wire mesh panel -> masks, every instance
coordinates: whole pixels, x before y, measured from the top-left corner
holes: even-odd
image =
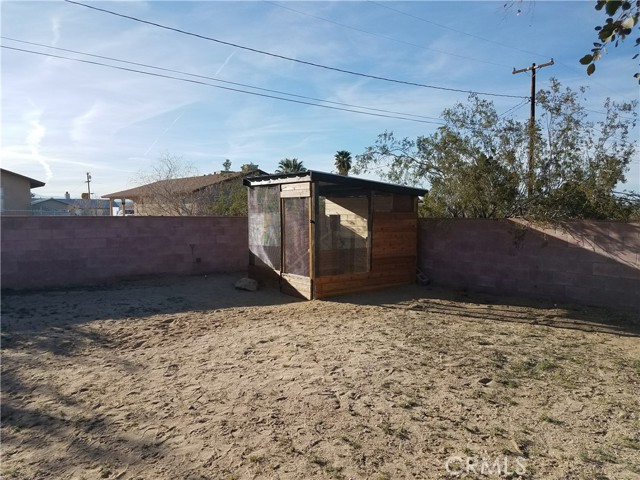
[[[249,188],[248,208],[249,214],[248,219],[250,259],[250,264],[258,266],[268,266],[276,270],[281,270],[281,225],[279,185],[273,186],[257,187]]]
[[[285,265],[284,272],[309,277],[310,275],[310,246],[309,223],[309,198],[283,198],[284,218],[284,223],[285,251],[284,258]]]
[[[369,204],[367,196],[353,196],[349,197],[331,196],[320,196],[317,226],[318,255],[316,260],[318,276],[365,272],[369,270],[368,254],[368,214]]]

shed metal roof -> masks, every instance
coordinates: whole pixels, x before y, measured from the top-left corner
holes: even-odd
[[[244,178],[243,183],[246,186],[259,186],[303,182],[323,182],[343,186],[349,188],[360,188],[412,196],[422,196],[426,194],[427,190],[423,189],[376,181],[369,180],[350,176],[345,176],[317,171],[309,170],[304,172],[264,175]]]

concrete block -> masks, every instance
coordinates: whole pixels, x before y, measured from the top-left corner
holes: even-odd
[[[593,268],[592,272],[594,276],[599,276],[621,278],[640,279],[640,269],[633,268],[622,264],[610,262],[597,262],[593,264]]]

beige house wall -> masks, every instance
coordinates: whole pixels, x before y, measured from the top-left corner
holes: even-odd
[[[31,198],[30,183],[29,179],[7,172],[0,173],[0,209],[3,215],[31,215]]]

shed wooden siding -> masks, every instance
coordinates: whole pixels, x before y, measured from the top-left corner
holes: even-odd
[[[366,180],[313,171],[296,173],[268,175],[245,179],[244,184],[252,189],[279,187],[282,246],[281,254],[285,267],[272,268],[256,259],[250,260],[249,275],[265,284],[277,284],[283,292],[307,298],[323,298],[412,283],[415,279],[417,260],[417,198],[427,192],[421,189]],[[286,206],[296,198],[305,199],[309,199],[309,272],[287,268],[287,258],[292,252],[297,260],[306,250],[297,237],[291,246],[286,238],[305,233],[304,222],[287,222]],[[251,228],[251,216],[260,214],[260,206],[249,212]]]
[[[367,272],[339,275],[328,275],[317,277],[315,281],[315,298],[323,298],[380,288],[410,284],[415,280],[415,276],[417,261],[417,218],[415,212],[407,213],[392,213],[374,212],[372,219],[372,235],[371,270]]]

